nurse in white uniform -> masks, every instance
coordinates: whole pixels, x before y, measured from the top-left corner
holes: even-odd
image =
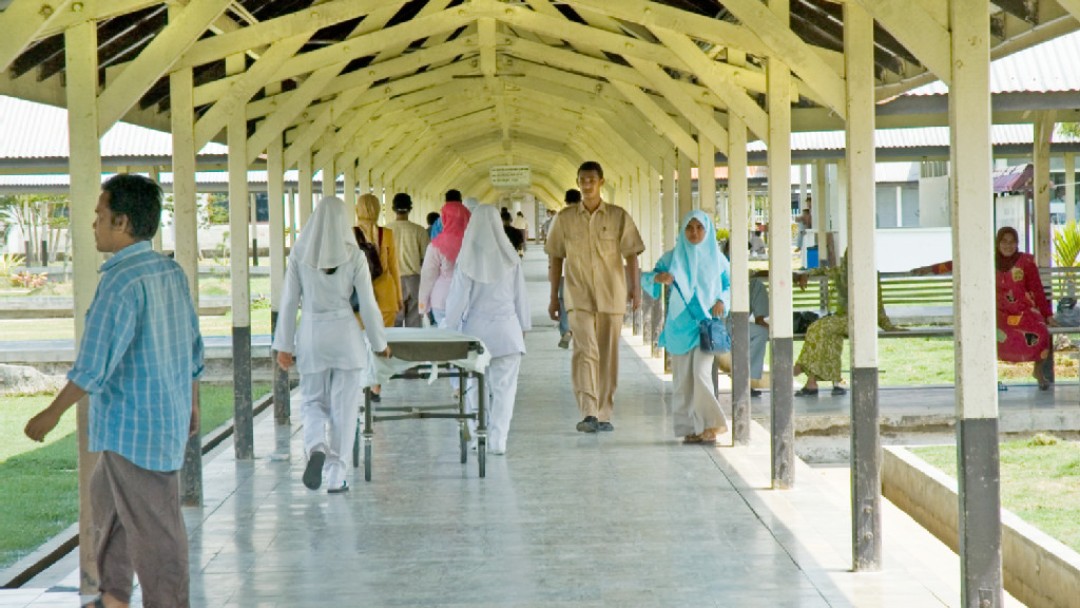
[[[488,394],[488,449],[493,454],[504,454],[516,397],[517,381],[522,356],[525,352],[524,333],[532,328],[526,295],[524,275],[520,259],[506,235],[497,209],[490,205],[479,205],[472,215],[464,235],[447,300],[445,327],[480,338],[493,358],[486,372],[485,383]],[[478,406],[475,380],[470,380],[466,406],[474,413]],[[475,423],[470,421],[471,430],[475,431]]]
[[[368,363],[368,345],[380,356],[390,356],[380,310],[376,302],[367,263],[350,230],[350,215],[343,201],[335,196],[321,199],[289,255],[277,326],[272,347],[278,352],[277,361],[286,370],[295,362],[301,377],[300,395],[304,442],[307,460],[302,482],[310,489],[318,489],[325,479],[329,493],[347,492],[347,460],[351,455],[356,429],[358,408],[362,395],[362,371]],[[368,343],[364,339],[351,307],[349,298],[356,290]],[[297,329],[297,312],[302,303],[303,312]]]

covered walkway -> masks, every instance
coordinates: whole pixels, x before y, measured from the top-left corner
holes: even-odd
[[[569,354],[556,348],[557,333],[545,319],[545,259],[534,247],[526,261],[535,328],[528,336],[516,414],[506,457],[490,456],[486,479],[478,479],[474,462],[459,464],[454,422],[442,420],[387,422],[376,426],[373,482],[354,472],[351,492],[341,497],[306,490],[300,482],[303,460],[298,424],[278,428],[270,414],[255,421],[255,460],[238,461],[227,443],[206,459],[204,507],[186,510],[191,540],[193,606],[574,606],[905,607],[960,606],[960,559],[885,500],[883,504],[883,571],[852,573],[849,480],[846,468],[810,469],[798,462],[798,485],[788,490],[771,490],[769,437],[755,424],[749,447],[687,447],[674,442],[666,409],[671,387],[639,338],[625,334],[614,433],[585,436],[573,430],[578,416],[569,385]],[[79,579],[73,559],[65,580],[35,580],[21,590],[0,591],[0,608],[74,606]],[[384,403],[401,402],[407,393],[438,400],[449,388],[395,380],[386,387]]]

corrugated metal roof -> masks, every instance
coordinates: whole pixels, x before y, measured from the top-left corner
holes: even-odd
[[[1080,72],[1077,68],[1080,63],[1080,32],[1073,32],[1023,50],[991,62],[991,93],[1080,91]],[[908,91],[905,95],[941,95],[948,93],[948,87],[940,80]]]
[[[24,187],[29,190],[40,188],[68,187],[70,182],[68,174],[5,175],[0,174],[0,188]],[[196,183],[203,186],[219,186],[228,184],[228,172],[196,172]],[[267,172],[260,170],[250,170],[248,174],[249,185],[260,185],[267,183]],[[289,184],[298,183],[299,175],[297,170],[289,170],[284,173],[284,183]],[[162,186],[171,187],[173,176],[171,172],[162,172],[159,179]],[[102,173],[102,182],[113,176],[113,173]],[[321,179],[321,172],[317,172],[314,181],[318,183]]]
[[[0,95],[0,158],[26,159],[43,158],[65,158],[69,156],[68,117],[65,109]],[[117,123],[101,138],[101,156],[172,156],[172,139],[170,134],[126,123]],[[212,142],[201,149],[200,154],[227,154],[227,146]]]
[[[875,131],[875,143],[878,148],[909,148],[950,146],[948,127],[922,127],[920,128],[882,129]],[[827,131],[825,132],[800,132],[791,134],[791,146],[793,151],[828,150],[845,150],[845,133],[841,131]],[[1032,144],[1034,140],[1034,127],[1030,124],[992,125],[991,136],[993,145],[1022,144]],[[1080,138],[1064,135],[1055,131],[1051,141],[1062,143],[1080,141]],[[747,149],[752,152],[761,152],[767,149],[764,142],[756,141],[748,144]]]

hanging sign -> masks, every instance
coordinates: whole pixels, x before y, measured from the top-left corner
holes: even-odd
[[[495,166],[490,169],[489,175],[492,186],[499,188],[514,188],[527,187],[531,185],[531,168],[528,166],[511,166]]]

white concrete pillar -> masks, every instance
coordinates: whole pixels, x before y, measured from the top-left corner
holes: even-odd
[[[699,196],[698,200],[699,208],[716,222],[716,188],[715,171],[716,165],[715,160],[716,150],[711,140],[702,136],[699,140],[698,185]]]
[[[881,493],[881,450],[879,430],[877,339],[877,310],[878,291],[875,246],[875,176],[875,118],[873,42],[873,20],[863,7],[847,3],[844,7],[844,26],[846,90],[846,157],[849,168],[848,207],[848,308],[851,351],[851,437],[850,467],[852,479],[852,561],[854,571],[880,571],[882,558]]]
[[[996,352],[996,310],[991,177],[991,141],[989,7],[988,0],[949,0],[950,44],[952,53],[949,104],[952,210],[955,359],[955,400],[957,412],[960,550],[962,606],[1002,606],[1000,480],[998,461],[998,406]]]
[[[747,445],[750,441],[750,399],[749,320],[749,266],[748,251],[751,222],[747,174],[747,132],[744,122],[733,113],[729,117],[728,180],[728,199],[730,235],[730,251],[732,294],[732,421],[733,442],[737,445]]]
[[[661,215],[661,250],[666,251],[673,248],[677,240],[679,212],[676,196],[677,181],[676,176],[675,162],[665,165],[664,181],[662,194]]]
[[[1075,222],[1076,218],[1076,200],[1075,167],[1075,154],[1067,151],[1064,155],[1064,180],[1065,184],[1064,201],[1066,222]]]
[[[357,199],[356,176],[356,167],[354,163],[349,162],[343,166],[343,199],[349,209],[355,209]]]
[[[96,100],[98,90],[97,33],[95,21],[79,23],[66,30],[64,36],[69,132],[72,263],[75,318],[75,343],[79,344],[85,328],[85,319],[98,283],[97,269],[103,258],[97,251],[92,224],[95,218],[95,209],[101,190],[101,161],[98,131],[99,119]],[[79,515],[79,537],[80,593],[85,595],[97,593],[98,579],[94,548],[95,544],[89,490],[90,478],[98,458],[97,453],[88,452],[88,423],[89,399],[84,397],[77,405]]]
[[[291,196],[286,199],[284,184],[284,149],[282,136],[278,135],[269,144],[267,150],[267,193],[269,218],[269,238],[271,305],[271,318],[272,332],[276,330],[286,267],[285,246],[286,216],[286,208],[291,206]],[[273,387],[275,422],[280,425],[288,425],[291,418],[291,403],[288,372],[274,364],[273,369]],[[271,353],[276,359],[276,351]]]
[[[160,221],[158,227],[151,240],[152,247],[154,251],[161,252],[163,249],[163,229],[164,227]],[[148,171],[148,177],[161,186],[160,167],[156,166],[151,166]],[[164,211],[162,214],[162,219],[164,219]],[[47,259],[44,263],[47,265]]]
[[[1035,246],[1033,252],[1040,267],[1052,267],[1051,246],[1052,235],[1050,217],[1051,180],[1050,175],[1050,146],[1055,124],[1055,111],[1044,111],[1038,113],[1034,127],[1033,170],[1033,194]],[[1023,228],[1017,225],[1018,232]]]
[[[174,240],[174,259],[181,266],[187,279],[191,297],[195,307],[199,306],[198,285],[198,261],[199,257],[197,203],[196,158],[194,127],[193,73],[190,67],[170,73],[170,114],[172,137],[173,210]],[[188,506],[201,506],[203,497],[202,484],[202,449],[201,434],[188,438],[181,478],[181,501]],[[170,12],[179,10],[170,6]]]
[[[814,162],[813,185],[812,189],[813,195],[812,218],[818,250],[819,263],[824,266],[829,258],[828,241],[829,224],[828,220],[829,202],[829,193],[827,165],[826,161],[819,159]],[[839,254],[835,257],[839,261]]]
[[[792,273],[791,204],[790,170],[791,166],[791,76],[789,68],[776,56],[766,60],[767,84],[767,105],[769,120],[767,143],[768,159],[770,298],[771,379],[772,485],[775,489],[786,489],[794,486],[794,431],[792,371],[793,365]],[[769,8],[784,24],[789,20],[788,0],[770,0]]]
[[[694,160],[688,155],[679,150],[677,161],[678,165],[677,196],[677,213],[674,219],[676,226],[676,230],[678,230],[677,224],[685,214],[692,210],[694,206],[692,198],[692,167]]]
[[[254,458],[253,441],[253,402],[251,384],[251,339],[248,228],[249,224],[249,207],[247,165],[247,125],[245,108],[239,108],[229,116],[227,123],[227,141],[229,152],[228,170],[231,292],[234,405],[234,452],[238,460],[250,460]],[[243,70],[244,56],[233,56],[226,59],[227,73],[238,73]]]
[[[299,215],[299,228],[302,229],[313,211],[314,201],[314,187],[313,183],[314,173],[311,151],[307,150],[300,154],[298,165],[298,181],[299,203],[298,207]]]

